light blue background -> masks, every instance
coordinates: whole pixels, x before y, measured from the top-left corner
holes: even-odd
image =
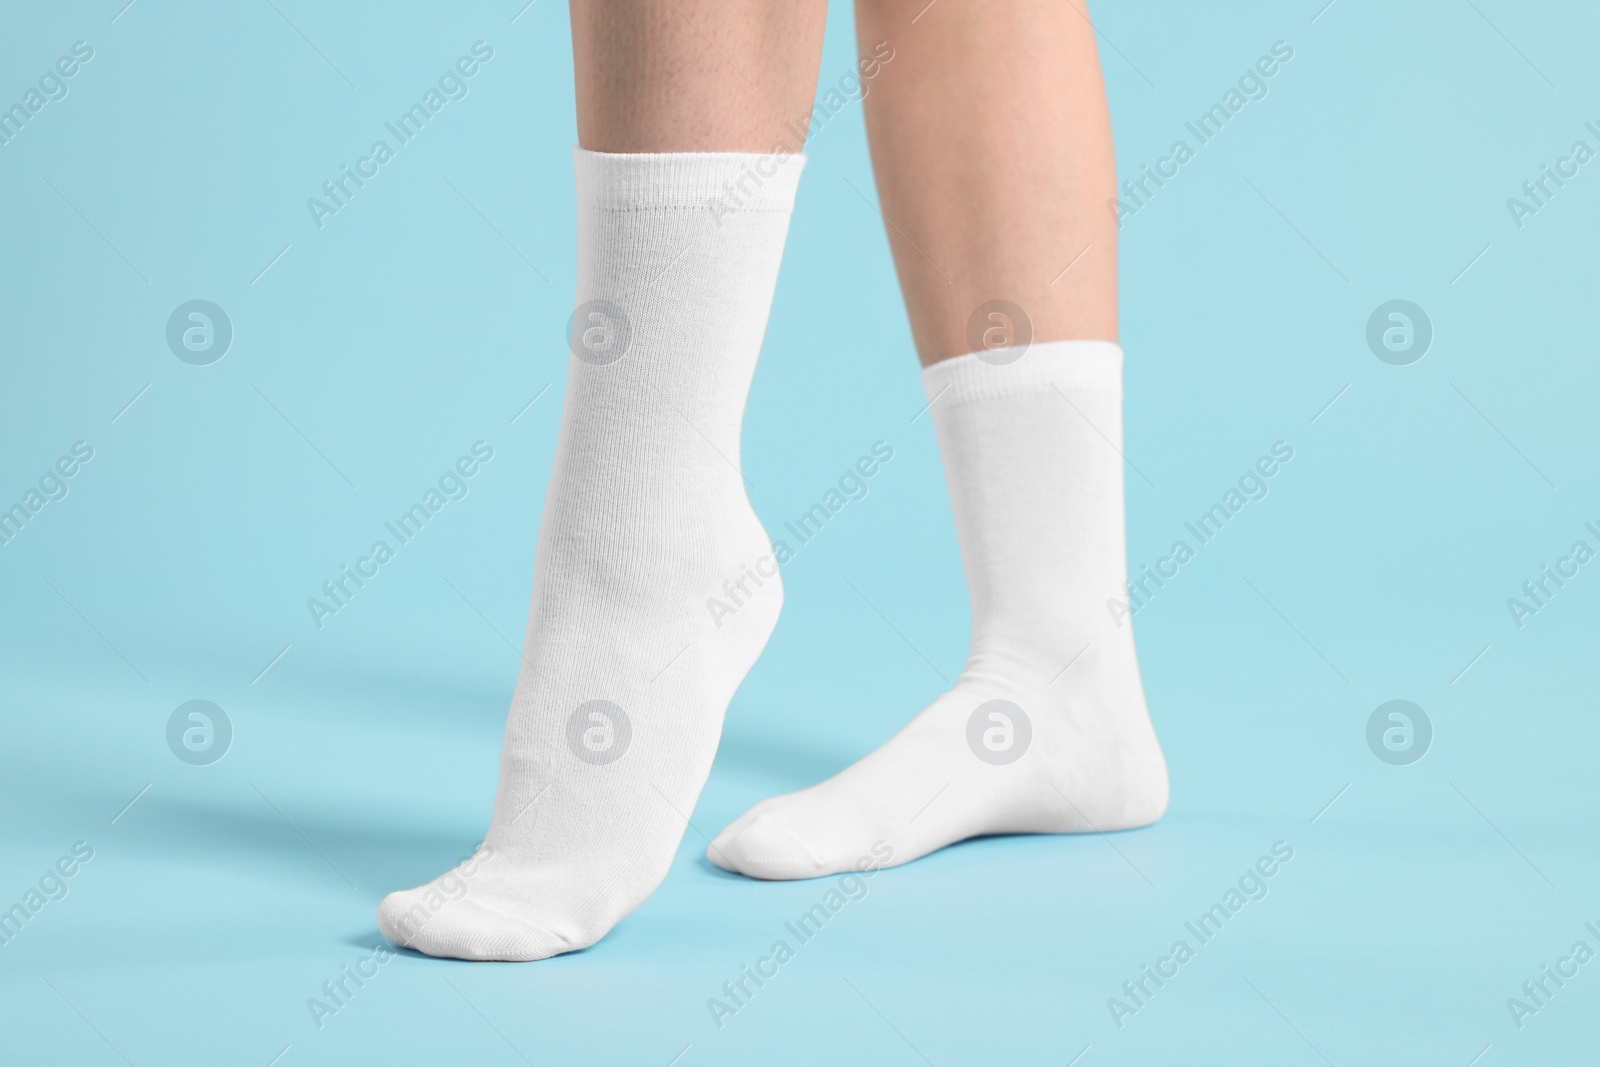
[[[753,884],[709,867],[703,841],[758,798],[817,782],[878,745],[960,670],[969,618],[942,478],[880,220],[847,183],[873,188],[857,103],[815,138],[747,424],[744,463],[769,528],[807,509],[874,440],[891,442],[896,459],[785,571],[788,605],[772,644],[732,705],[720,757],[670,877],[657,895],[591,951],[521,967],[396,958],[319,1031],[305,1002],[376,943],[375,902],[464,856],[486,827],[558,415],[573,284],[571,59],[562,4],[340,5],[99,0],[83,5],[3,5],[0,104],[9,105],[79,39],[96,55],[0,154],[0,502],[9,505],[78,439],[96,456],[0,555],[4,754],[0,907],[14,902],[77,840],[95,856],[0,954],[0,1059],[37,1064],[600,1063],[977,1063],[1564,1064],[1594,1055],[1600,963],[1591,963],[1519,1031],[1505,1002],[1600,920],[1595,715],[1598,564],[1591,564],[1519,631],[1505,602],[1600,520],[1593,344],[1600,163],[1591,163],[1519,231],[1505,202],[1600,119],[1599,18],[1583,4],[1480,0],[1099,4],[1103,54],[1124,177],[1153,161],[1276,40],[1295,58],[1122,232],[1130,557],[1151,562],[1278,439],[1296,458],[1135,620],[1150,702],[1173,768],[1173,809],[1157,828],[1113,837],[982,839],[881,875],[719,1032],[704,1003],[824,892],[825,883]],[[478,439],[496,452],[472,486],[324,629],[303,604]],[[304,203],[480,38],[496,50],[469,88],[320,231]],[[1296,858],[1122,1030],[1105,1005],[1279,839]],[[1367,716],[1391,697],[1424,706],[1437,734],[1421,763],[1392,768],[1366,749]],[[188,767],[166,749],[167,715],[196,697],[223,705],[237,733],[221,763]],[[194,297],[224,306],[237,334],[224,360],[194,368],[166,349],[167,315]],[[1390,367],[1365,346],[1368,314],[1396,297],[1425,307],[1436,337],[1420,363]],[[824,85],[853,66],[849,9],[829,26]]]

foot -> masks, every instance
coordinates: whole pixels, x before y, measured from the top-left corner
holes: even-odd
[[[708,858],[725,869],[760,879],[796,879],[909,862],[958,841],[984,834],[1097,832],[1135,828],[1156,822],[1166,810],[1169,790],[1165,761],[1145,708],[1135,664],[1117,650],[1089,648],[1054,683],[1038,678],[1019,686],[971,672],[880,748],[834,777],[811,788],[762,801],[725,829],[708,848]]]
[[[754,877],[786,880],[909,861],[959,840],[981,834],[1091,832],[1141,827],[1161,818],[1169,797],[1165,763],[1147,712],[1127,609],[1121,434],[1121,350],[1105,341],[1060,341],[975,354],[932,364],[923,372],[947,477],[973,608],[973,652],[958,683],[878,750],[820,786],[760,803],[724,831],[707,851],[713,863]]]
[[[378,924],[389,939],[431,955],[472,960],[531,961],[591,946],[648,897],[666,876],[714,757],[726,707],[775,626],[782,598],[769,540],[749,504],[738,464],[742,415],[772,295],[800,161],[791,158],[736,210],[715,214],[727,187],[762,157],[733,154],[606,155],[578,152],[580,219],[579,307],[560,438],[541,524],[531,609],[519,676],[507,723],[493,821],[479,854],[426,885],[388,895],[379,905]]]

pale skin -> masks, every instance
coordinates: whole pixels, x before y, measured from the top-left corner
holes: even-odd
[[[926,365],[973,351],[971,319],[982,305],[1000,299],[1023,309],[1034,340],[1117,339],[1116,222],[1107,206],[1116,194],[1110,123],[1092,25],[1080,0],[935,0],[856,0],[857,43],[864,62],[892,48],[893,60],[878,64],[863,103],[879,199],[919,358]],[[582,148],[605,152],[770,152],[781,143],[798,150],[793,130],[804,128],[815,103],[826,12],[826,0],[799,0],[761,5],[720,0],[571,0],[579,137]],[[981,319],[1015,331],[1016,322]]]

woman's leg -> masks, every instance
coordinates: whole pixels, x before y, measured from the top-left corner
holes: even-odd
[[[590,151],[608,153],[730,152],[800,152],[803,148],[785,126],[793,121],[803,129],[814,103],[826,13],[826,0],[756,5],[726,0],[570,0],[579,144]]]
[[[990,301],[1008,301],[1027,315],[1034,340],[1117,339],[1116,223],[1107,205],[1115,196],[1116,175],[1109,117],[1092,27],[1080,0],[1060,2],[941,0],[924,10],[925,0],[858,0],[858,41],[887,41],[896,51],[863,101],[877,184],[916,345],[924,365],[972,352],[973,315],[992,341],[1004,339],[1007,324],[978,311]]]
[[[821,0],[756,8],[736,0],[572,0],[579,114],[577,306],[565,344],[568,373],[560,436],[539,530],[533,592],[521,667],[506,726],[493,819],[479,854],[425,886],[388,895],[379,908],[380,927],[395,942],[435,955],[468,959],[535,960],[591,945],[648,897],[667,872],[712,761],[727,704],[771,633],[783,598],[777,576],[758,574],[771,546],[746,497],[739,464],[743,408],[764,331],[802,161],[799,144],[784,145],[782,128],[810,113],[825,11]],[[700,608],[732,578],[746,591],[734,612],[718,615]]]
[[[859,39],[895,47],[865,102],[877,181],[944,461],[972,606],[974,640],[959,681],[879,750],[817,787],[760,803],[722,833],[707,853],[714,862],[760,878],[795,878],[902,863],[978,833],[1107,831],[1145,825],[1161,817],[1169,797],[1165,763],[1148,717],[1128,620],[1121,441],[1121,354],[1116,338],[1114,159],[1092,28],[1078,7],[1017,0],[858,0]]]

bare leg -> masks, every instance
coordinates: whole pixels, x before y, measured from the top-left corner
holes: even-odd
[[[783,597],[770,542],[750,504],[737,468],[743,412],[769,312],[801,164],[780,134],[810,111],[824,12],[822,2],[753,6],[737,0],[573,0],[579,128],[585,150],[575,153],[578,249],[576,296],[561,427],[541,518],[528,625],[504,737],[493,817],[479,854],[424,886],[389,894],[379,906],[379,925],[392,940],[435,956],[480,960],[535,960],[591,946],[644,901],[665,878],[713,761],[727,705],[773,630]],[[467,477],[494,452],[481,441],[458,466]],[[707,597],[720,593],[734,602],[710,611]]]
[[[888,742],[823,784],[758,804],[720,834],[707,854],[722,866],[759,878],[799,878],[907,862],[964,838],[985,834],[1089,832],[1145,826],[1161,818],[1169,799],[1166,765],[1148,715],[1128,617],[1139,593],[1127,587],[1121,430],[1121,352],[1116,339],[1114,163],[1092,28],[1078,7],[1018,0],[858,0],[859,39],[864,57],[885,41],[896,51],[874,80],[866,112],[880,197],[937,430],[972,604],[972,647],[960,678]],[[1168,556],[1138,577],[1147,595],[1184,558]]]
[[[1108,113],[1093,30],[1081,0],[1049,2],[942,0],[924,10],[925,0],[857,0],[858,40],[864,56],[878,41],[887,41],[896,51],[863,101],[879,194],[918,352],[924,365],[973,351],[968,332],[970,316],[988,300],[1009,300],[1030,316],[1034,340],[1117,339],[1116,224],[1106,205],[1115,195],[1115,165]]]
[[[826,0],[806,0],[758,5],[724,0],[571,0],[571,12],[579,134],[582,147],[598,152],[773,151],[778,144],[791,153],[802,149],[784,129],[786,123],[808,119],[813,104],[826,15]]]

